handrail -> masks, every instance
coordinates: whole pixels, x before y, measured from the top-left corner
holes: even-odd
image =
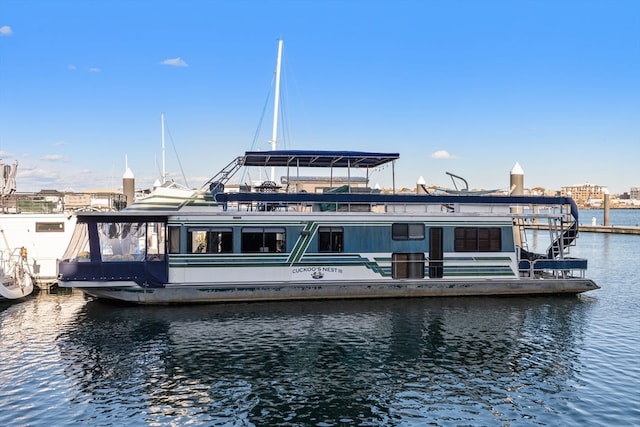
[[[204,183],[200,190],[205,190],[209,188],[211,184],[218,183],[223,185],[227,183],[244,164],[244,156],[238,156],[228,164],[219,172],[214,176]]]
[[[530,260],[524,259],[520,260],[519,263],[518,268],[520,272],[528,272],[531,277],[536,273],[534,272],[545,270],[555,272],[573,270],[579,270],[583,272],[587,270],[587,259],[579,258],[549,259],[542,258],[540,259]]]
[[[313,202],[322,203],[327,202],[350,203],[366,203],[379,204],[392,203],[415,204],[490,204],[515,206],[544,205],[562,205],[571,204],[572,199],[567,197],[531,196],[501,196],[479,195],[435,195],[364,193],[295,193],[273,192],[268,193],[260,192],[241,192],[237,193],[218,193],[213,196],[218,203],[239,202],[275,202],[290,203]]]

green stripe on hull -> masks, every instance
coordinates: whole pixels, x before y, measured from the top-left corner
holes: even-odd
[[[297,240],[296,244],[292,250],[287,262],[292,265],[298,262],[302,256],[303,256],[315,234],[319,224],[310,221],[306,224],[301,237]]]
[[[444,268],[444,277],[467,277],[471,278],[478,277],[485,277],[489,276],[493,277],[498,276],[503,277],[507,276],[512,277],[516,277],[513,272],[510,268],[497,269],[493,268],[484,268],[486,269],[480,268],[475,269],[459,270],[448,268],[450,269]]]

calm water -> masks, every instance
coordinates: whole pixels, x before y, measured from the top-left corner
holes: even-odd
[[[302,425],[323,426],[526,425],[545,426],[568,425],[640,425],[640,281],[639,276],[640,236],[583,233],[573,255],[590,258],[590,274],[603,289],[576,297],[475,298],[236,304],[183,307],[120,307],[86,299],[79,293],[41,294],[20,304],[0,305],[0,425],[20,426],[95,425],[218,425],[229,426]]]
[[[610,221],[610,225],[619,226],[640,226],[640,209],[611,209],[609,213]],[[579,214],[580,216],[580,223],[586,225],[591,225],[594,217],[597,225],[604,225],[604,209],[589,209],[587,210],[581,210]]]

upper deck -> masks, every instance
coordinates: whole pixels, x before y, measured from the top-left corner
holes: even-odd
[[[510,213],[516,216],[523,212],[536,213],[540,211],[577,218],[577,208],[570,197],[520,196],[485,194],[429,194],[395,193],[394,163],[400,156],[396,153],[345,151],[274,150],[270,151],[249,151],[233,160],[199,190],[174,190],[159,188],[156,194],[125,209],[130,213],[136,211],[175,214],[227,212],[235,211],[308,213],[335,212],[360,212],[424,214],[477,214],[490,215]],[[226,185],[240,169],[245,167],[272,168],[284,168],[287,176],[282,176],[282,185],[267,180],[253,187],[245,185],[234,187]],[[289,183],[298,181],[302,170],[311,168],[330,171],[323,186],[307,191]],[[391,163],[393,187],[390,194],[369,187],[369,174],[371,170]],[[354,176],[365,171],[366,177]],[[340,176],[340,180],[333,181],[334,176]]]

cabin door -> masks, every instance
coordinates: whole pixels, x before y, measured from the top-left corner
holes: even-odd
[[[429,278],[443,278],[443,228],[439,227],[431,227],[429,234]]]

